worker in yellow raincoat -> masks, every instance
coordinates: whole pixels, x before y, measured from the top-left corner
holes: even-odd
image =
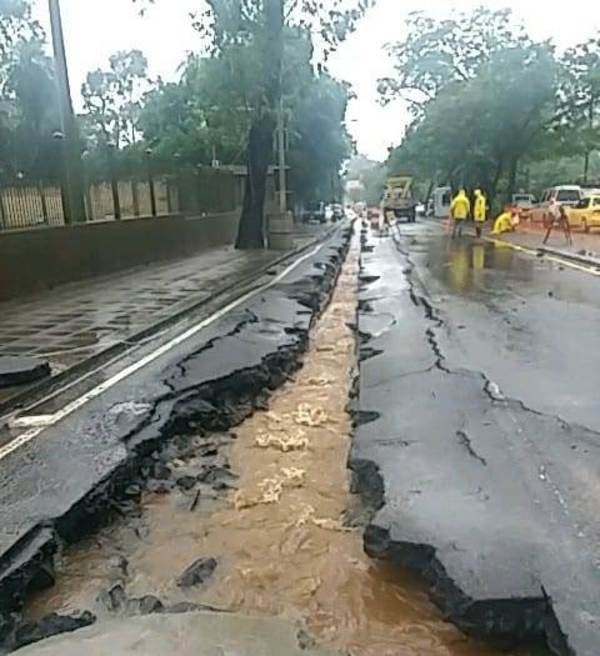
[[[494,223],[493,229],[491,235],[498,235],[502,234],[506,232],[510,232],[514,231],[513,215],[510,207],[506,207],[504,212],[497,217]]]
[[[461,189],[452,202],[450,210],[454,225],[452,235],[453,240],[457,236],[461,237],[464,224],[468,218],[471,210],[471,205],[464,189]]]
[[[486,220],[487,208],[487,201],[485,196],[480,189],[476,189],[474,193],[475,198],[474,203],[473,217],[474,219],[477,237],[481,239],[483,226]]]

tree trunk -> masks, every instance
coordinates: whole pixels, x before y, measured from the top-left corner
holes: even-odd
[[[430,199],[434,189],[435,181],[434,179],[431,179],[429,183],[426,195],[424,202],[425,208],[427,208],[429,204]]]
[[[266,114],[263,118],[259,119],[252,125],[249,136],[247,165],[248,167],[242,212],[236,244],[236,249],[260,249],[265,247],[264,210],[269,165],[271,162],[272,154],[274,123],[273,117]]]
[[[507,196],[506,201],[508,204],[512,203],[512,199],[515,192],[516,187],[516,183],[518,163],[518,156],[513,156],[510,161],[509,166],[508,177]]]
[[[588,125],[590,132],[593,128],[594,120],[594,103],[595,99],[592,95],[588,108]],[[590,151],[589,146],[586,150],[584,160],[584,168],[583,181],[586,185],[588,181],[589,169],[590,155]]]
[[[489,192],[488,200],[490,208],[493,208],[497,191],[497,187],[501,177],[503,169],[503,163],[501,159],[497,163],[495,173],[490,187]]]
[[[281,100],[281,83],[284,43],[283,35],[284,23],[284,13],[283,0],[271,0],[264,4],[264,32],[261,36],[263,78],[264,82],[264,97],[251,128],[248,139],[247,156],[248,173],[241,216],[236,243],[236,249],[265,248],[264,208],[269,165],[273,155],[273,136],[275,128],[275,114]]]

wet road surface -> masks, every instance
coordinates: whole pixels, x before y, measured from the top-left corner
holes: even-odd
[[[600,414],[594,389],[598,387],[599,375],[594,356],[600,346],[600,282],[598,278],[545,259],[524,255],[507,247],[467,239],[453,243],[437,233],[428,237],[420,234],[410,235],[403,227],[403,246],[417,267],[417,275],[436,307],[449,318],[445,326],[438,334],[445,355],[458,367],[485,371],[509,397],[519,399],[531,408],[600,431]]]
[[[600,453],[599,421],[595,391],[600,375],[592,354],[598,352],[600,308],[597,278],[468,237],[453,243],[434,222],[413,226],[400,226],[393,240],[370,236],[364,252],[359,326],[364,338],[360,383],[361,420],[352,454],[353,466],[362,476],[363,490],[376,498],[382,506],[366,532],[366,548],[373,557],[392,559],[422,572],[431,588],[431,594],[455,622],[474,635],[503,638],[544,635],[555,653],[597,654],[600,643],[600,536],[597,526]]]

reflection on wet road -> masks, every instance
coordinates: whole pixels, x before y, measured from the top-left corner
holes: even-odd
[[[535,266],[535,261],[521,256],[508,246],[504,246],[487,241],[467,239],[451,240],[442,235],[429,238],[427,244],[422,246],[417,244],[413,246],[415,252],[426,253],[426,263],[433,276],[446,285],[449,291],[464,295],[475,295],[483,292],[488,293],[495,290],[500,291],[505,287],[506,281],[525,282],[531,280]]]

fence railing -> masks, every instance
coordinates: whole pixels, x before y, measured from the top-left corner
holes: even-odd
[[[87,185],[84,191],[85,216],[80,219],[89,222],[157,216],[166,216],[179,213],[196,214],[223,212],[233,210],[241,204],[244,176],[227,170],[216,170],[209,167],[197,167],[192,169],[183,169],[173,174],[161,175],[147,179],[134,178],[93,182]],[[0,232],[47,226],[65,226],[65,217],[62,189],[60,185],[34,181],[19,180],[0,186]]]

